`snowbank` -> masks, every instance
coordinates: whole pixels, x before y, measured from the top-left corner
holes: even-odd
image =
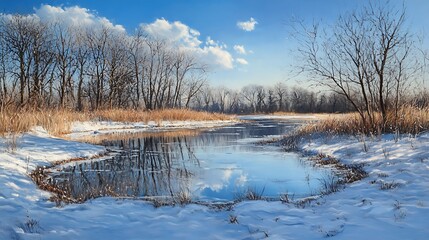
[[[339,192],[318,199],[312,202],[298,205],[278,202],[246,201],[235,205],[230,211],[212,209],[204,206],[194,205],[154,208],[150,203],[134,200],[122,200],[111,198],[100,198],[81,204],[73,204],[58,208],[55,204],[46,200],[51,194],[38,189],[27,175],[37,165],[43,165],[55,161],[69,158],[93,156],[104,152],[103,147],[65,140],[52,137],[41,129],[20,136],[17,150],[13,153],[7,147],[8,139],[0,138],[0,239],[155,239],[259,239],[267,237],[274,239],[322,239],[329,236],[338,239],[427,239],[429,235],[429,134],[413,138],[403,137],[396,142],[393,135],[387,135],[377,139],[363,139],[352,137],[337,137],[313,139],[299,146],[305,150],[329,154],[349,163],[363,163],[370,177],[349,185]],[[91,134],[87,131],[100,131],[101,126],[108,131],[106,126],[113,125],[116,130],[120,124],[102,123],[82,123],[74,126],[74,130]]]

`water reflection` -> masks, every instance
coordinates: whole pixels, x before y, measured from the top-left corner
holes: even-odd
[[[116,142],[117,146],[123,149],[123,153],[110,159],[72,164],[63,168],[62,171],[54,176],[57,186],[68,191],[75,198],[81,198],[85,199],[104,195],[123,196],[172,196],[176,193],[183,190],[188,185],[187,183],[193,174],[191,170],[200,165],[198,160],[195,156],[186,136],[182,137],[151,137],[122,140]]]
[[[100,161],[92,161],[73,163],[62,166],[60,171],[52,174],[56,186],[69,192],[72,197],[84,199],[107,195],[114,196],[136,197],[147,196],[168,196],[173,197],[185,193],[190,195],[194,200],[231,200],[240,196],[250,187],[268,197],[277,197],[282,193],[288,192],[300,196],[309,194],[311,190],[317,188],[318,183],[316,179],[321,175],[319,171],[301,163],[297,154],[281,152],[278,148],[270,146],[256,145],[252,142],[263,138],[281,135],[293,128],[297,122],[267,120],[239,124],[235,126],[206,131],[174,135],[170,133],[166,134],[149,135],[142,137],[125,137],[119,140],[108,139],[103,141],[103,145],[123,149],[122,153],[112,158]]]

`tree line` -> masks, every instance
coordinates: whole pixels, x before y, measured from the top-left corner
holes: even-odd
[[[227,88],[225,86],[211,87],[207,85],[196,95],[191,104],[192,108],[206,111],[238,114],[261,113],[286,112],[309,113],[323,113],[348,112],[354,109],[342,95],[332,92],[316,92],[300,87],[289,87],[281,81],[271,86],[265,86],[254,84],[246,85],[239,90]]]
[[[165,40],[148,37],[142,30],[138,30],[132,36],[105,26],[95,27],[72,26],[53,21],[44,21],[32,15],[16,15],[0,15],[0,105],[2,109],[9,106],[45,108],[64,108],[82,110],[87,109],[92,110],[110,108],[136,108],[149,109],[187,107],[206,81],[207,67],[189,50],[176,47]]]

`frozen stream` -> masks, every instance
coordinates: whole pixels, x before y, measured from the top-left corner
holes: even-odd
[[[298,154],[284,151],[278,147],[256,144],[260,140],[279,136],[294,128],[301,121],[274,119],[259,119],[227,127],[202,131],[169,132],[143,136],[135,136],[125,135],[119,140],[104,140],[100,143],[112,149],[122,149],[121,154],[111,158],[100,160],[69,163],[58,167],[60,171],[51,174],[57,186],[71,193],[74,198],[81,198],[85,199],[108,195],[122,197],[172,197],[186,195],[197,201],[229,201],[244,197],[249,190],[266,197],[275,199],[287,192],[289,196],[302,197],[318,191],[320,184],[319,180],[326,170],[314,168],[304,161]]]

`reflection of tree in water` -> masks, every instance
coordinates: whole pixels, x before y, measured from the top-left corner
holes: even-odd
[[[188,137],[150,137],[142,139],[135,139],[123,140],[116,142],[125,150],[122,154],[106,160],[80,163],[64,168],[60,174],[53,176],[58,187],[69,192],[72,197],[86,199],[105,195],[134,197],[145,196],[175,196],[181,192],[189,188],[190,179],[199,166],[199,162],[193,153],[193,149],[189,142]]]

